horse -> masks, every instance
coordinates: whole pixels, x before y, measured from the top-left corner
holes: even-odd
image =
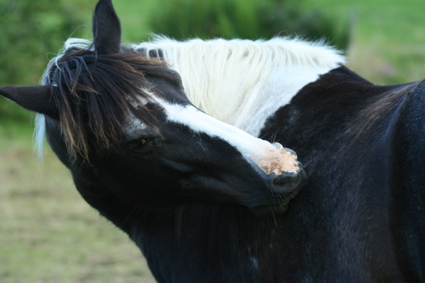
[[[100,0],[95,9],[93,23],[94,42],[71,39],[67,41],[64,54],[50,61],[41,86],[10,86],[0,88],[0,94],[31,111],[37,112],[37,140],[40,145],[45,133],[53,151],[71,172],[77,189],[87,202],[128,235],[142,251],[157,282],[424,282],[425,238],[424,130],[424,81],[394,86],[376,86],[343,66],[344,57],[330,46],[277,37],[269,41],[221,40],[177,42],[160,36],[151,42],[121,48],[120,23],[110,0]]]

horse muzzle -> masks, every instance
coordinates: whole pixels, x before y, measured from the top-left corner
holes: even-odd
[[[267,176],[273,175],[271,176],[275,177],[269,179],[270,184],[269,189],[270,199],[270,203],[252,207],[251,210],[255,215],[259,217],[270,216],[276,214],[282,214],[287,212],[290,200],[294,198],[301,189],[307,182],[307,176],[305,172],[302,168],[300,162],[296,162],[299,168],[296,172],[290,172],[282,171],[280,175],[275,176],[275,172]]]

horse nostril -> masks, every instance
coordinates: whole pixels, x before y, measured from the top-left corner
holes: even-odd
[[[296,173],[282,171],[280,175],[273,179],[273,184],[278,186],[280,185],[284,185],[288,183],[294,182],[298,178],[298,174]]]
[[[288,172],[283,171],[280,175],[273,179],[273,185],[275,186],[275,190],[280,193],[290,193],[299,189],[306,183],[307,177],[305,172],[301,167],[296,173]]]

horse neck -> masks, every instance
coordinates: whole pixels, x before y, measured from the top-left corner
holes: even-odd
[[[331,48],[322,45],[303,42],[295,39],[277,38],[267,41],[233,40],[228,41],[221,39],[205,41],[197,39],[184,42],[179,42],[165,38],[157,38],[154,42],[144,43],[133,46],[134,50],[142,48],[146,50],[161,49],[164,57],[172,69],[180,73],[186,93],[190,101],[201,110],[222,121],[237,127],[257,137],[267,118],[290,101],[303,86],[316,80],[321,75],[343,63],[344,59],[338,52]]]

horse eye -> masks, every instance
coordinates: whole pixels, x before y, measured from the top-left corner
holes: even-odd
[[[149,141],[149,139],[143,138],[141,139],[137,139],[129,142],[128,144],[128,148],[131,150],[135,150],[142,149]]]

